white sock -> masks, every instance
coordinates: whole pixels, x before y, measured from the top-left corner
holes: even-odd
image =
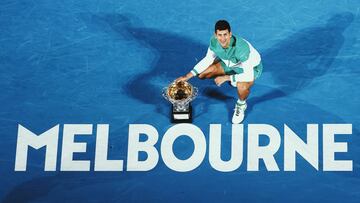
[[[238,99],[237,102],[237,104],[242,105],[246,104],[246,100],[242,100]]]

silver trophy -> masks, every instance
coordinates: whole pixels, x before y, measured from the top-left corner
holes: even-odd
[[[175,82],[174,80],[169,86],[164,88],[162,94],[165,99],[172,103],[171,122],[174,123],[191,123],[192,121],[192,109],[191,104],[190,102],[197,96],[198,90],[197,88],[192,86],[190,83],[183,81]]]

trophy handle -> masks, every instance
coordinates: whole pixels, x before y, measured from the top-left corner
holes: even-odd
[[[198,88],[197,87],[193,87],[193,97],[196,97],[198,94]]]
[[[162,90],[162,96],[167,100],[169,100],[167,93],[167,87],[164,87]]]

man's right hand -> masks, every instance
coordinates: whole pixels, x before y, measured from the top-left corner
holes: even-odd
[[[185,76],[182,76],[178,78],[174,81],[176,82],[180,82],[181,81],[185,82],[189,79]]]
[[[188,81],[189,79],[193,77],[193,75],[191,72],[189,73],[184,76],[182,76],[176,79],[175,82],[183,81],[184,82]]]

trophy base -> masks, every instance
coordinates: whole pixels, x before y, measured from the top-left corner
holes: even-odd
[[[189,109],[186,111],[180,112],[174,111],[174,107],[172,107],[171,118],[171,123],[192,123],[192,107],[190,103],[189,105]]]

